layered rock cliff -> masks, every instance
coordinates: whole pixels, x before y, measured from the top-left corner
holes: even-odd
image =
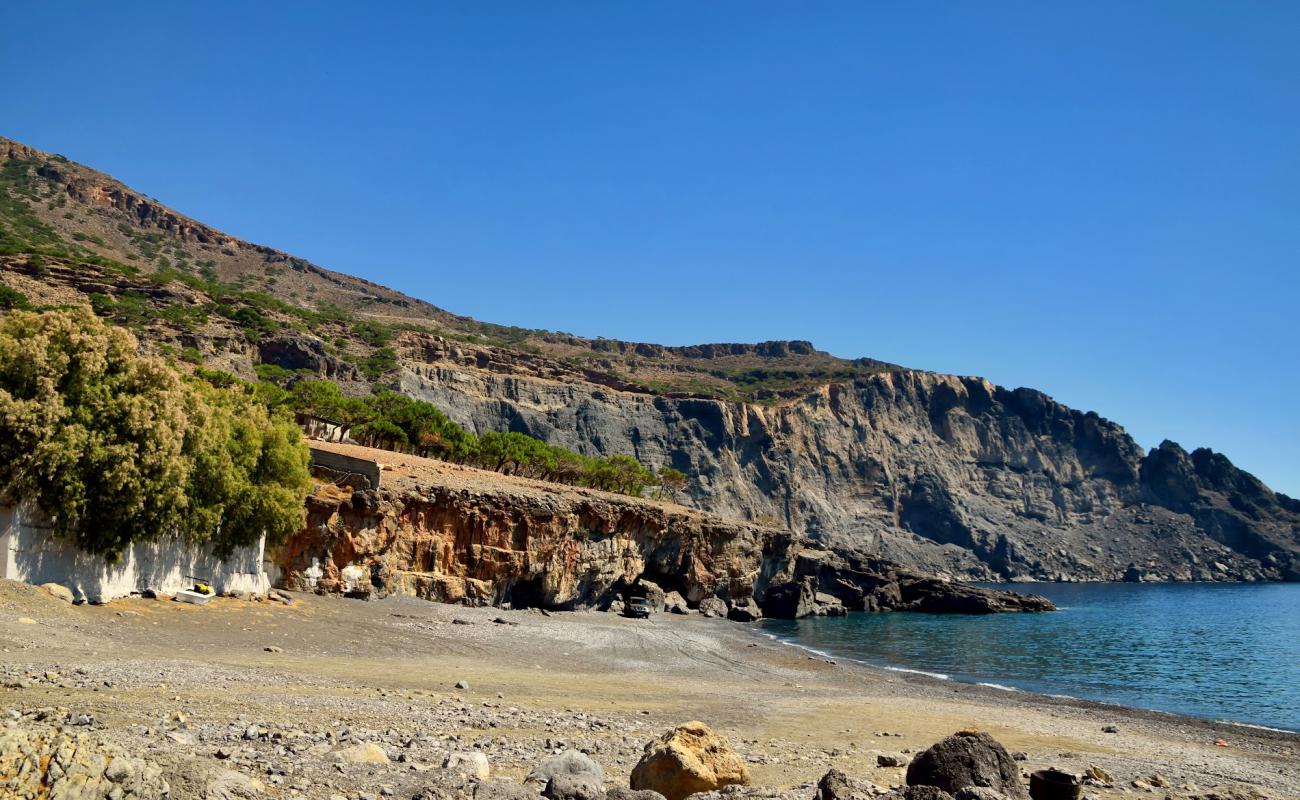
[[[816,612],[817,593],[824,593],[824,604],[863,610],[921,610],[975,613],[1050,610],[1051,604],[1040,598],[976,589],[914,575],[879,560],[850,558],[810,545],[788,531],[723,518],[671,504],[509,477],[414,457],[350,446],[316,443],[316,448],[356,458],[384,460],[381,485],[371,489],[369,481],[340,481],[337,468],[320,468],[325,479],[309,500],[306,530],[272,552],[280,584],[299,590],[376,592],[410,594],[438,601],[552,609],[608,608],[638,586],[679,593],[692,608],[713,597],[726,602],[736,614],[793,617]]]
[[[1090,580],[1166,580],[1300,579],[1300,503],[1272,492],[1221,456],[1204,449],[1189,455],[1169,442],[1147,455],[1121,427],[1095,414],[1072,410],[1033,390],[1000,388],[982,379],[900,370],[869,375],[778,404],[747,404],[710,399],[655,396],[535,375],[499,372],[452,346],[440,351],[426,345],[408,348],[401,390],[444,407],[458,422],[475,431],[514,429],[588,453],[631,452],[647,464],[669,464],[696,477],[687,492],[692,505],[717,513],[784,526],[826,547],[890,560],[921,570],[989,579]]]
[[[670,347],[517,329],[477,322],[265,246],[239,240],[180,214],[94,170],[0,137],[0,306],[86,303],[137,332],[155,350],[251,379],[259,365],[336,380],[350,392],[365,392],[376,382],[435,403],[474,432],[514,429],[589,454],[632,453],[648,466],[672,465],[693,477],[683,499],[700,510],[787,530],[849,557],[887,560],[917,571],[987,579],[1142,580],[1300,579],[1300,502],[1275,493],[1210,450],[1188,452],[1169,442],[1146,454],[1116,423],[1062,406],[1038,391],[998,387],[978,378],[937,375],[868,359],[839,359],[800,341]]]

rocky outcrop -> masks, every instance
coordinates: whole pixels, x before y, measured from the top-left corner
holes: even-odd
[[[439,601],[553,609],[610,608],[628,597],[645,597],[656,611],[663,611],[669,602],[745,623],[761,619],[767,607],[782,615],[808,613],[841,613],[845,607],[863,610],[926,610],[978,612],[1051,609],[1045,600],[917,577],[883,561],[854,559],[813,546],[788,531],[730,520],[671,504],[516,478],[383,451],[317,441],[313,451],[384,461],[380,489],[361,489],[324,482],[308,500],[307,528],[273,552],[281,586],[301,590],[411,594]],[[327,481],[337,473],[321,471]]]
[[[1146,454],[1121,427],[1099,416],[1069,409],[1037,391],[1004,389],[983,380],[911,371],[885,372],[825,386],[818,392],[773,406],[627,392],[524,369],[505,376],[459,349],[460,359],[409,349],[400,387],[408,394],[434,402],[471,430],[517,430],[586,453],[633,453],[646,464],[668,464],[694,477],[682,500],[703,510],[785,526],[827,547],[887,560],[921,573],[991,580],[1295,580],[1300,562],[1300,504],[1269,489],[1210,450],[1179,456],[1171,444]]]
[[[17,798],[36,797],[129,800],[163,800],[170,797],[170,790],[161,769],[151,762],[133,756],[121,748],[98,741],[93,736],[45,726],[21,727],[10,724],[0,728],[0,796]]]

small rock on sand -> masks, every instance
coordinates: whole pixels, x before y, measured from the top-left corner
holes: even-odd
[[[51,596],[68,603],[74,602],[74,596],[71,590],[61,584],[53,583],[45,583],[39,587]]]

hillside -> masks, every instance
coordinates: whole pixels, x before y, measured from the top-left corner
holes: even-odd
[[[1094,414],[1072,410],[1033,390],[1000,388],[980,379],[938,375],[867,359],[839,360],[802,341],[666,347],[484,324],[271,248],[244,242],[179,214],[96,171],[0,138],[0,306],[91,304],[97,312],[134,329],[160,354],[243,376],[300,373],[331,378],[355,394],[380,384],[437,404],[472,431],[515,430],[588,454],[630,453],[649,466],[671,465],[694,477],[684,496],[697,508],[802,533],[823,544],[919,569],[982,578],[1101,579],[1300,579],[1300,503],[1272,491],[1209,449],[1188,453],[1170,442],[1146,454],[1121,427]]]

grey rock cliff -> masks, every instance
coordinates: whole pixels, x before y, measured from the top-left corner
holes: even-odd
[[[788,527],[829,548],[884,559],[925,572],[986,579],[1093,580],[1162,580],[1297,579],[1300,562],[1300,503],[1272,492],[1221,456],[1202,449],[1189,455],[1169,442],[1147,455],[1120,426],[1094,414],[1069,409],[1036,390],[1001,388],[981,379],[902,370],[866,376],[772,406],[627,392],[518,364],[499,365],[488,350],[424,341],[406,348],[401,390],[437,404],[470,430],[517,430],[588,454],[633,453],[647,465],[670,465],[695,476],[683,500],[706,511]]]

